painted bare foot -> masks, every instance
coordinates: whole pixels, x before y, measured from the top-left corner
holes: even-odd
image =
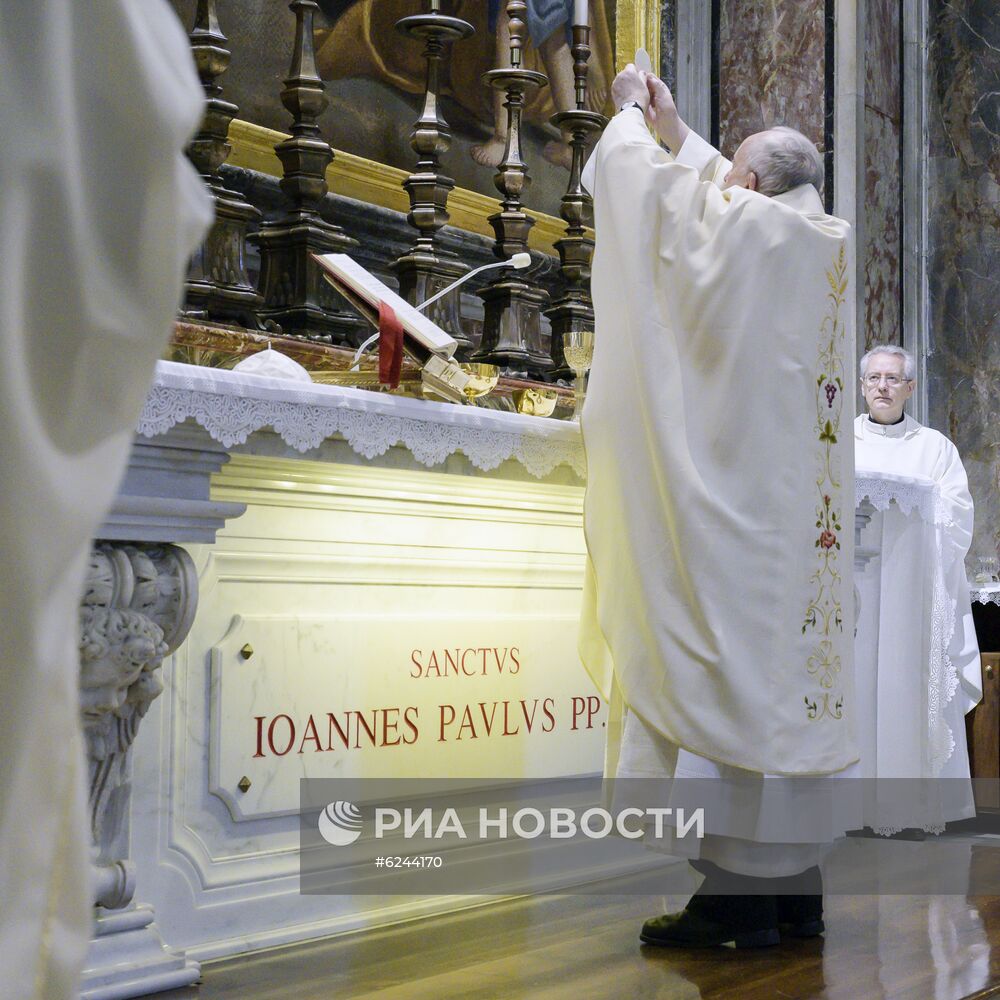
[[[470,153],[475,162],[482,166],[497,167],[503,158],[506,142],[504,138],[495,135],[484,143],[471,146]]]
[[[609,98],[609,91],[607,83],[603,76],[603,74],[592,72],[588,82],[587,102],[590,109],[599,113],[603,111]]]
[[[572,164],[572,152],[570,148],[566,143],[559,141],[550,141],[545,146],[543,150],[543,156],[551,163],[569,170]]]

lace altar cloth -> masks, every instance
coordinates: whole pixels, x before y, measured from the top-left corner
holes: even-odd
[[[175,425],[191,418],[227,448],[244,442],[257,430],[270,426],[289,446],[303,453],[318,447],[325,439],[339,434],[357,454],[372,460],[399,443],[409,450],[417,462],[435,467],[456,452],[462,452],[475,467],[487,472],[509,459],[517,460],[531,475],[542,478],[561,464],[569,465],[582,479],[585,475],[585,458],[578,424],[487,409],[392,396],[352,388],[302,383],[160,360],[136,430],[147,438],[163,434]]]
[[[1000,584],[995,583],[986,585],[976,585],[971,588],[970,596],[973,603],[986,604],[992,603],[1000,606]]]
[[[883,512],[889,509],[890,503],[895,503],[906,516],[914,512],[926,523],[946,526],[951,523],[946,505],[942,500],[939,485],[932,480],[921,477],[908,477],[859,469],[856,473],[855,484],[856,508],[866,499],[878,510]]]

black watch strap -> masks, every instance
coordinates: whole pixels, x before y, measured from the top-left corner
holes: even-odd
[[[633,107],[637,108],[641,111],[644,111],[641,105],[638,101],[633,100],[624,102],[618,109],[620,112]]]

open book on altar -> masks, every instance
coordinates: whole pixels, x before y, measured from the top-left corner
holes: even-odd
[[[395,332],[399,342],[390,348],[398,354],[400,349],[421,366],[423,380],[434,392],[454,401],[466,401],[464,391],[470,377],[456,364],[450,360],[457,346],[455,339],[448,334],[352,258],[344,254],[313,255],[323,270],[324,277],[380,332],[380,376],[385,367],[383,338],[387,338],[387,329]],[[399,358],[394,360],[394,378],[390,378],[389,385],[398,384]]]

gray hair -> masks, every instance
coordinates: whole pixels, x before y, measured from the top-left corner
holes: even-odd
[[[825,173],[823,161],[815,145],[804,134],[785,126],[778,126],[761,133],[762,139],[757,150],[749,157],[747,169],[757,175],[758,192],[769,197],[779,195],[804,184],[812,184],[818,193],[822,193]]]
[[[886,345],[875,345],[863,355],[859,362],[859,374],[863,379],[866,375],[869,360],[873,355],[883,354],[902,358],[904,366],[903,372],[905,379],[909,381],[914,379],[916,374],[916,367],[914,355],[900,346],[890,344]]]

